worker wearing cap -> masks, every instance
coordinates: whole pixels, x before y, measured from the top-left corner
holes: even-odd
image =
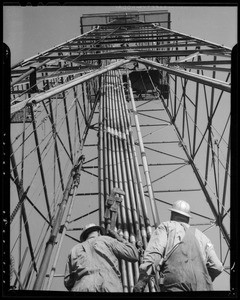
[[[115,231],[111,230],[108,231],[109,236],[104,235],[105,229],[94,224],[87,224],[80,236],[80,243],[74,246],[69,254],[67,263],[66,264],[64,282],[65,287],[70,291],[89,292],[122,292],[123,290],[121,279],[121,274],[119,270],[119,259],[123,259],[132,262],[138,261],[138,252],[134,245],[130,243],[117,234]]]
[[[223,270],[223,266],[216,254],[210,240],[200,230],[192,228],[189,224],[190,214],[190,207],[188,203],[182,200],[178,200],[173,205],[171,209],[171,216],[170,221],[163,222],[156,228],[151,237],[144,254],[143,262],[140,266],[140,273],[138,281],[133,290],[135,292],[143,292],[149,280],[150,275],[157,274],[158,281],[156,286],[158,291],[166,292],[183,291],[212,291],[212,282]]]

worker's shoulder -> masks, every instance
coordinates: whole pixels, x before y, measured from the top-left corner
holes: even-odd
[[[74,246],[72,248],[70,252],[73,253],[77,251],[78,250],[79,250],[83,248],[83,244],[82,246],[83,243],[79,243]]]
[[[101,235],[103,236],[99,236],[96,241],[99,242],[97,241],[108,242],[109,243],[115,240],[115,239],[107,235]]]
[[[189,226],[188,224],[184,223],[184,224],[181,222],[170,220],[169,221],[161,222],[161,224],[159,224],[158,228],[161,229],[166,228],[164,229],[179,228],[177,227],[181,228],[183,227],[186,228],[184,227],[188,228]]]
[[[157,234],[157,232],[168,231],[169,229],[170,228],[175,225],[171,224],[171,221],[163,221],[165,222],[161,222],[157,227],[155,231]]]
[[[161,222],[158,226],[158,228],[160,228],[169,227],[171,223],[171,221],[163,221],[165,222]]]
[[[203,236],[206,237],[206,236],[202,231],[197,228],[191,227],[193,231],[194,230],[195,230],[195,234],[199,236]]]
[[[103,236],[99,236],[97,240],[97,242],[102,242],[109,246],[111,245],[111,246],[115,247],[117,244],[122,246],[125,247],[124,245],[125,245],[127,240],[123,240],[125,241],[124,243],[119,241],[115,238],[111,237],[107,235],[101,235]],[[131,245],[130,241],[129,244]]]
[[[200,230],[197,228],[195,228],[195,236],[198,240],[202,240],[201,241],[206,243],[210,243],[210,241],[208,237]]]

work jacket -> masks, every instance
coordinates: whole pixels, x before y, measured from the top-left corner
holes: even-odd
[[[165,222],[162,222],[153,233],[144,254],[143,262],[140,267],[140,272],[147,272],[149,275],[157,272],[162,269],[167,273],[173,273],[177,274],[177,269],[183,269],[183,261],[187,261],[189,259],[193,261],[192,265],[197,271],[201,268],[201,272],[206,274],[205,278],[206,280],[205,284],[208,286],[209,282],[209,278],[212,282],[223,270],[223,266],[216,254],[213,246],[210,240],[199,230],[195,229],[190,238],[188,237],[187,241],[183,244],[185,233],[189,229],[190,225],[182,222],[172,221]],[[178,286],[179,290],[191,290],[191,287],[196,284],[193,282],[183,282]],[[180,274],[178,279],[175,275],[175,280],[180,283],[182,280],[191,281],[191,279],[186,279],[187,275]],[[170,261],[167,261],[168,270],[166,270],[166,261],[164,266],[161,265],[162,262],[162,258],[166,258],[169,256]],[[194,278],[195,281],[205,279]],[[170,266],[175,264],[175,267]],[[168,255],[172,252],[171,256]],[[204,291],[205,288],[201,287]],[[190,253],[191,251],[195,253]]]
[[[67,260],[65,271],[64,284],[67,289],[72,291],[89,292],[122,292],[123,290],[121,278],[121,274],[119,270],[119,259],[123,259],[132,262],[138,261],[138,252],[134,245],[126,241],[124,243],[108,236],[98,236],[100,237],[90,238],[83,242],[78,244],[72,248]]]

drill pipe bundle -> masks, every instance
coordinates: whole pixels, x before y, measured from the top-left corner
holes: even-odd
[[[125,193],[119,208],[116,228],[120,234],[127,240],[135,244],[140,241],[143,245],[144,250],[151,235],[151,228],[144,196],[142,183],[130,120],[123,84],[120,72],[116,71],[111,71],[102,76],[102,95],[100,100],[99,113],[99,182],[100,223],[103,227],[108,228],[110,224],[110,220],[104,221],[105,200],[114,187],[120,187]],[[132,263],[121,260],[120,262],[124,292],[131,292],[139,276],[139,263]]]

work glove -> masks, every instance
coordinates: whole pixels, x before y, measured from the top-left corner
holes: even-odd
[[[144,271],[140,271],[140,273],[138,281],[134,287],[133,290],[134,293],[140,292],[144,292],[144,291],[149,279],[149,275]]]
[[[116,232],[114,230],[110,229],[108,231],[108,235],[111,237],[116,239],[120,242],[126,243],[127,241]]]

